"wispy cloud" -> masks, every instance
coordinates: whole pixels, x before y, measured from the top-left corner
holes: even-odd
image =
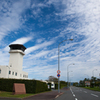
[[[21,2],[15,1],[15,2],[11,0],[11,1],[8,2],[4,1],[0,3],[0,16],[1,14],[0,19],[0,24],[1,22],[0,27],[0,40],[1,40],[7,35],[11,33],[9,32],[16,30],[22,26],[22,25],[25,21],[26,20],[22,20],[22,16],[21,15],[23,11],[24,13],[25,9],[27,9],[29,7],[30,3],[28,0],[24,1],[24,0],[19,1]]]
[[[53,44],[55,42],[53,41],[46,42],[46,40],[44,43],[36,45],[36,46],[31,47],[27,48],[26,52],[25,50],[26,54],[28,54],[36,50],[45,48],[46,47]]]
[[[20,38],[9,44],[9,45],[12,44],[24,44],[30,41],[31,39],[32,41],[32,37],[24,37]],[[4,51],[9,51],[9,46],[6,46],[4,49]]]
[[[24,58],[24,62],[25,70],[27,70],[32,73],[34,73],[34,77],[37,76],[43,75],[45,78],[51,74],[56,76],[56,72],[58,65],[57,63],[58,59],[58,45],[62,40],[67,39],[73,37],[73,42],[68,41],[61,44],[60,47],[60,57],[61,75],[61,79],[67,80],[66,79],[66,69],[67,65],[71,63],[75,63],[75,65],[69,67],[69,70],[73,70],[73,73],[74,77],[78,77],[80,75],[82,78],[86,72],[89,73],[89,78],[91,75],[92,70],[96,68],[100,69],[99,64],[100,66],[100,38],[99,40],[100,34],[100,4],[100,0],[49,0],[45,0],[41,3],[40,0],[33,0],[35,1],[27,0],[23,0],[19,1],[10,0],[9,2],[4,1],[0,2],[0,45],[3,45],[3,48],[0,48],[0,57],[2,57],[1,63],[8,62],[9,56],[8,50],[9,50],[8,44],[3,39],[8,36],[10,39],[10,36],[17,37],[12,39],[14,40],[9,41],[9,44],[19,43],[22,44],[29,43],[25,52],[26,54]],[[26,32],[26,30],[30,30],[29,33],[31,33],[32,37],[27,33],[22,32],[24,31]],[[5,45],[1,43],[4,41]],[[15,36],[15,34],[19,36],[20,37]],[[31,78],[31,76],[33,74],[29,74]],[[21,36],[24,35],[25,33],[25,36]],[[39,26],[38,28],[36,27]]]
[[[31,37],[23,37],[21,38],[20,38],[15,41],[9,44],[24,44],[31,40],[33,38]]]

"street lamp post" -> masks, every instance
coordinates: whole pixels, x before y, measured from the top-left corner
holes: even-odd
[[[73,72],[74,71],[69,71],[68,73],[68,77],[70,77],[69,74],[69,72]],[[70,83],[70,79],[68,78],[69,81],[68,86],[71,86],[69,85]]]
[[[60,51],[59,53],[60,49],[60,44],[64,42],[69,40],[72,41],[74,40],[72,39],[67,39],[62,41],[61,41],[58,46],[58,70],[60,70],[60,55],[59,57],[60,53]],[[58,76],[58,93],[60,93],[60,78]]]
[[[97,69],[95,69],[92,71],[93,77],[93,83],[95,83],[94,76],[94,71],[97,71]],[[94,84],[94,86],[95,86],[95,85]]]
[[[68,68],[70,65],[74,65],[76,64],[72,63],[68,65],[67,68],[67,85],[69,88],[69,77]]]

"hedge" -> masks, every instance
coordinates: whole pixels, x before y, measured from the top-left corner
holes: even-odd
[[[44,82],[43,82],[36,80],[29,80],[15,79],[5,79],[1,78],[0,81],[0,91],[3,91],[12,92],[13,88],[13,84],[16,83],[21,83],[25,84],[26,92],[27,93],[38,93],[51,90],[52,89],[48,89],[48,87],[46,83]]]

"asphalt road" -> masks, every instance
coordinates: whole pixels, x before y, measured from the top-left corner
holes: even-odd
[[[93,91],[82,88],[76,87],[70,87],[70,89],[65,92],[64,93],[64,94],[53,100],[100,100],[100,92]]]

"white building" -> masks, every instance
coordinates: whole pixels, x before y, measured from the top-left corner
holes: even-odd
[[[28,73],[23,71],[22,70],[23,60],[23,56],[26,54],[24,52],[26,48],[22,45],[20,44],[13,44],[9,45],[10,49],[9,53],[10,53],[9,65],[7,66],[0,66],[0,78],[9,78],[24,79],[28,79]]]

